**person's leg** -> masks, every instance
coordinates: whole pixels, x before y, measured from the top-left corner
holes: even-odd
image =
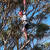
[[[27,32],[25,27],[24,26],[23,30],[26,40],[27,38]]]

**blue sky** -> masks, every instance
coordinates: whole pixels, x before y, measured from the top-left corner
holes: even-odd
[[[43,20],[43,24],[44,23],[50,26],[50,12],[49,14],[45,16],[49,17],[45,20]]]
[[[46,23],[46,24],[50,25],[50,16],[48,16]]]

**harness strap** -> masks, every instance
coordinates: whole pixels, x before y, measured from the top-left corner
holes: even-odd
[[[23,20],[23,22],[26,21],[27,23],[27,20]]]

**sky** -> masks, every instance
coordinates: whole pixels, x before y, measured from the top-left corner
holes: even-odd
[[[45,16],[48,17],[46,20],[43,20],[43,24],[44,23],[50,26],[50,13],[47,15]]]
[[[49,17],[45,20],[43,20],[43,24],[44,23],[50,26],[50,13],[46,16]],[[4,50],[4,46],[3,45],[0,49],[0,50]],[[30,15],[31,15],[33,11],[28,15],[30,19]],[[36,39],[34,39],[34,45],[36,43]],[[15,48],[12,50],[17,50],[17,49],[16,45]],[[37,13],[33,16],[35,16],[40,13]],[[50,42],[50,40],[48,40],[45,42]],[[7,25],[5,28],[8,29]],[[45,40],[44,38],[43,41],[46,41]],[[32,47],[34,46],[32,45],[31,43]],[[22,41],[23,43],[23,38]],[[29,8],[30,10],[30,7]],[[18,8],[17,9],[18,11]],[[32,8],[31,7],[31,9],[32,9]]]

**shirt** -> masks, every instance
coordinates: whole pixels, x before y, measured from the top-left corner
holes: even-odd
[[[21,18],[24,26],[25,25],[28,23],[26,15],[23,15],[24,16]]]

